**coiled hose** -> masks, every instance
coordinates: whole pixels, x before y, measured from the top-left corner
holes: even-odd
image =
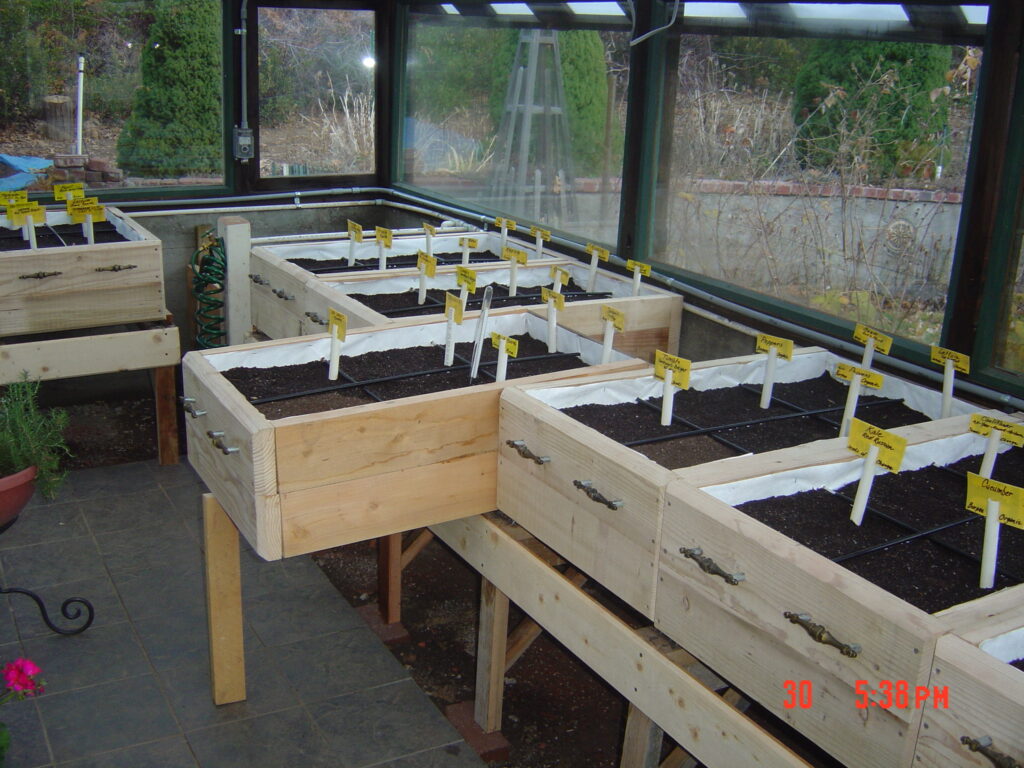
[[[226,276],[226,257],[223,240],[215,236],[213,228],[203,235],[200,246],[193,254],[191,259],[192,279],[192,292],[196,303],[195,320],[196,333],[195,341],[200,350],[224,346],[226,334],[224,326],[224,287]]]

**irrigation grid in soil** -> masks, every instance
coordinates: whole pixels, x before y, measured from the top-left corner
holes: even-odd
[[[36,237],[37,249],[87,245],[87,240],[79,224],[53,225],[46,223],[36,227]],[[29,250],[29,242],[21,237],[21,229],[13,230],[0,229],[0,252]],[[127,238],[120,234],[111,222],[97,222],[93,224],[95,244],[100,244],[120,242],[128,242]]]
[[[286,258],[287,262],[313,274],[341,274],[377,270],[379,266],[379,257],[357,258],[351,266],[347,259],[317,259],[305,257]],[[386,257],[386,269],[417,268],[418,254],[397,254]],[[447,266],[462,265],[462,252],[433,253],[439,266]],[[491,251],[469,253],[469,264],[494,263],[501,261],[500,257]]]

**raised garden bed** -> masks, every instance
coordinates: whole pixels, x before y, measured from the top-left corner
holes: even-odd
[[[47,223],[36,228],[36,244],[39,249],[85,245],[89,244],[82,230],[82,226],[78,224],[53,224]],[[118,231],[113,222],[95,222],[94,226],[94,244],[102,244],[129,241],[126,237]],[[29,245],[23,238],[20,229],[1,229],[0,234],[0,252],[29,250]]]

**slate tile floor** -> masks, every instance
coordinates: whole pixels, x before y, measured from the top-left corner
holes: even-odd
[[[161,467],[154,461],[72,472],[56,501],[34,500],[15,525],[0,537],[0,572],[4,585],[39,590],[54,615],[65,597],[86,596],[96,607],[96,623],[82,635],[63,638],[48,631],[28,597],[0,595],[0,663],[25,655],[42,667],[47,690],[43,696],[3,706],[0,716],[14,734],[8,768],[71,766],[78,768],[360,768],[482,768],[483,764],[307,556],[266,564],[243,546],[242,567],[248,695],[247,702],[217,707],[210,700],[201,543],[200,496],[204,489],[189,466]]]

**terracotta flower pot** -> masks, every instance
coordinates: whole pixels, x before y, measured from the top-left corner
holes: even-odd
[[[35,487],[34,483],[37,473],[37,468],[33,466],[17,473],[0,478],[0,532],[6,530],[17,518],[34,493]]]

